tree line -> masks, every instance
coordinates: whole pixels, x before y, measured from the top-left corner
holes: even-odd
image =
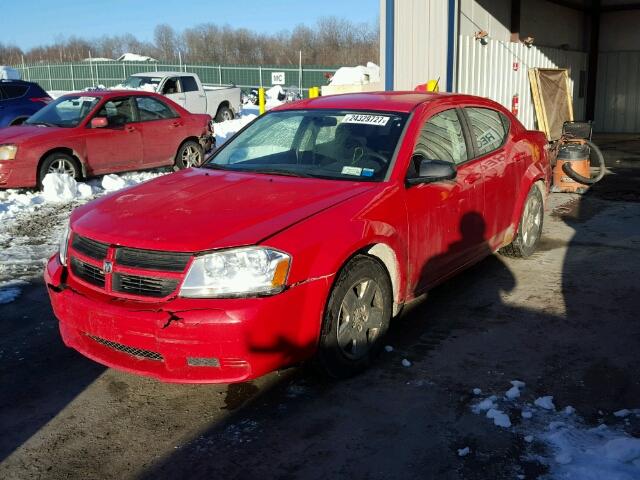
[[[184,63],[221,64],[252,64],[297,65],[301,50],[303,64],[329,66],[364,64],[368,61],[379,62],[379,29],[377,23],[357,23],[336,17],[325,17],[318,20],[314,27],[299,25],[292,30],[270,34],[258,33],[248,29],[210,23],[205,23],[177,32],[168,24],[156,25],[153,41],[141,41],[132,34],[105,36],[95,39],[86,39],[77,37],[59,38],[49,45],[38,46],[25,51],[15,45],[0,43],[0,65],[19,65],[23,60],[27,63],[45,62],[49,63],[82,61],[90,56],[115,59],[127,52],[148,56],[169,63],[178,63],[179,55]]]

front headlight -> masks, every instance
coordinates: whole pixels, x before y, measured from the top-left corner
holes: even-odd
[[[17,152],[18,147],[15,145],[0,145],[0,161],[5,160],[11,160],[15,159]]]
[[[195,298],[232,297],[275,294],[283,290],[285,285],[291,260],[290,256],[280,251],[261,247],[248,247],[221,251],[196,257],[187,274],[180,292],[180,296]]]
[[[70,237],[71,232],[69,223],[68,223],[60,239],[59,248],[59,260],[62,265],[67,266],[67,257],[68,245]]]

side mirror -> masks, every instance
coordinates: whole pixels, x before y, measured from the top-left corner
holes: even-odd
[[[91,128],[104,128],[108,126],[108,119],[104,117],[94,117],[91,121],[90,126],[91,124]]]
[[[425,183],[429,183],[447,180],[451,180],[455,178],[457,173],[454,164],[450,162],[439,160],[435,160],[427,159],[420,154],[415,154],[412,158],[412,162],[417,166],[418,174],[416,177],[411,178],[407,178],[406,183],[410,186]]]

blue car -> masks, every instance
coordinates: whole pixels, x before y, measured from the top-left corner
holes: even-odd
[[[52,100],[50,96],[36,83],[19,80],[3,80],[0,80],[0,127],[3,127],[20,124]]]

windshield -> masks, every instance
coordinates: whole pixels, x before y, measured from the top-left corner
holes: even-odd
[[[161,80],[161,77],[131,76],[126,79],[122,85],[127,88],[139,89],[142,88],[150,90],[155,91]]]
[[[75,127],[90,113],[99,101],[99,97],[89,96],[66,96],[57,99],[33,115],[25,122],[26,124],[65,127]]]
[[[390,166],[395,149],[407,118],[406,114],[387,112],[373,112],[322,110],[272,112],[260,117],[222,147],[204,167],[252,172],[364,181],[383,181]]]

